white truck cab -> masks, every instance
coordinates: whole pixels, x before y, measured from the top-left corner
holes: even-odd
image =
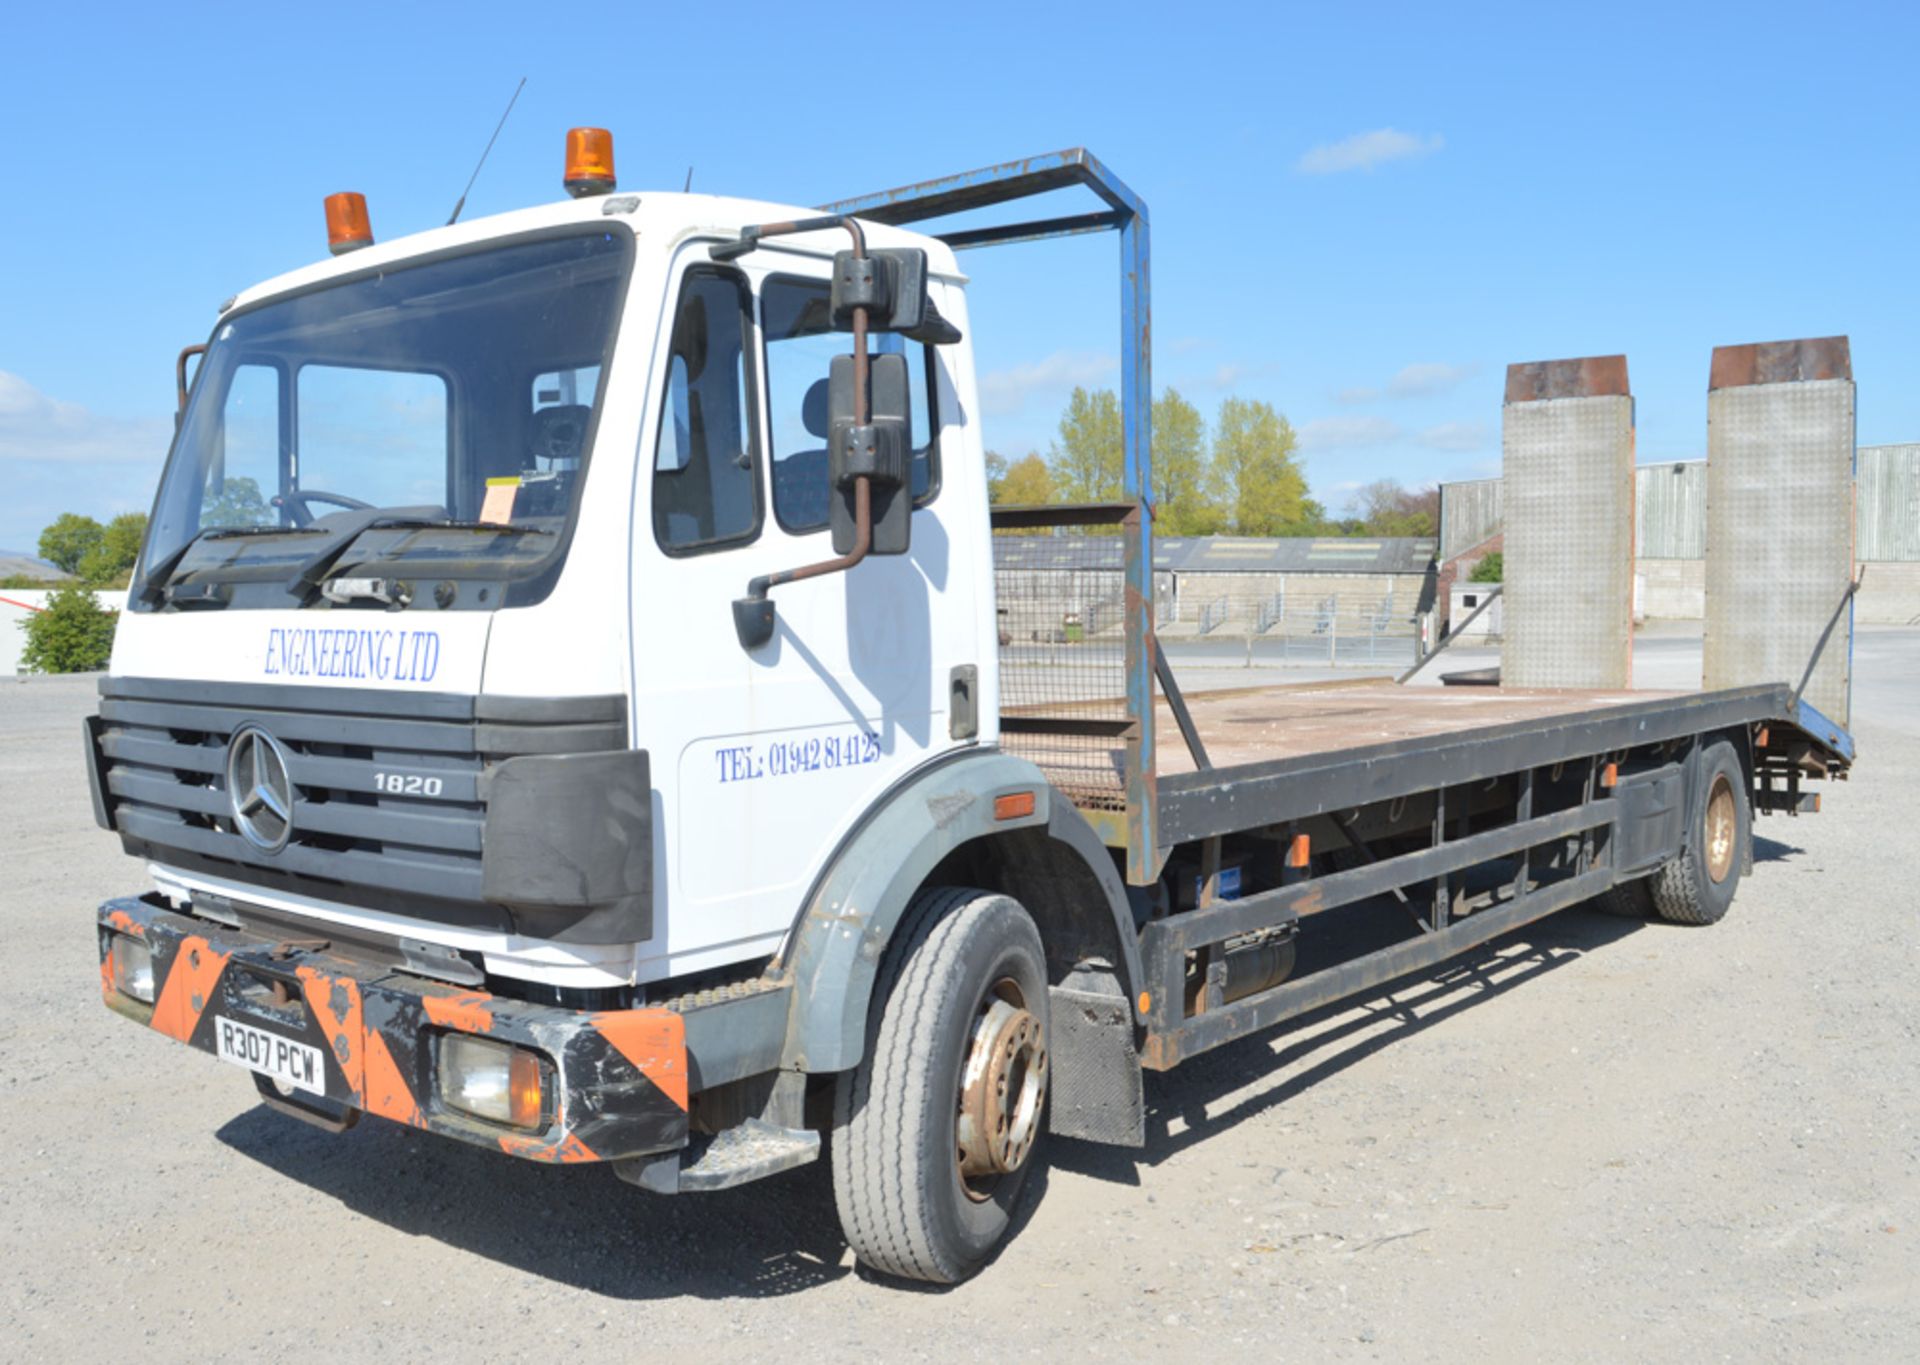
[[[246,290],[223,311],[188,399],[135,596],[117,637],[112,677],[183,684],[197,703],[288,688],[315,716],[332,716],[345,747],[371,750],[340,783],[297,781],[299,797],[269,842],[168,825],[205,803],[207,785],[126,791],[121,824],[142,843],[158,889],[190,903],[198,895],[256,901],[303,922],[399,935],[477,956],[488,976],[584,990],[646,987],[694,972],[772,957],[793,922],[797,904],[858,816],[905,774],[957,747],[994,741],[993,710],[971,705],[963,733],[950,713],[957,676],[966,702],[993,690],[991,562],[973,371],[966,346],[880,339],[907,363],[911,440],[912,548],[784,588],[773,639],[746,650],[730,606],[752,579],[827,556],[829,361],[849,347],[829,316],[830,271],[847,238],[834,228],[775,239],[732,261],[712,260],[745,226],[795,218],[794,208],[696,194],[592,195],[360,248]],[[652,915],[613,914],[605,906],[529,917],[489,901],[464,773],[472,757],[392,745],[353,745],[349,716],[407,716],[410,699],[459,697],[497,711],[541,706],[646,753],[651,783],[649,885],[618,888]],[[941,315],[965,328],[964,281],[944,244],[900,230],[871,228],[873,246],[926,252],[928,293]],[[553,807],[552,818],[595,823],[605,815],[579,806]],[[311,865],[264,888],[249,872]]]

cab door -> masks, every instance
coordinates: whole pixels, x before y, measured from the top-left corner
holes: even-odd
[[[825,858],[860,813],[901,776],[953,745],[947,718],[950,669],[970,660],[971,575],[956,572],[938,498],[939,360],[920,352],[914,419],[919,496],[909,554],[871,557],[854,569],[777,588],[774,638],[749,652],[736,635],[731,605],[753,577],[829,558],[823,385],[830,355],[850,349],[850,337],[824,327],[829,257],[768,251],[749,259],[751,270],[712,263],[702,243],[683,251],[670,278],[668,315],[653,368],[657,388],[643,433],[632,548],[635,744],[650,751],[655,792],[656,931],[642,954],[642,981],[773,952]]]

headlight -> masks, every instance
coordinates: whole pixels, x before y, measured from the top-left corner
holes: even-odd
[[[152,954],[147,945],[125,934],[112,934],[109,946],[109,970],[113,985],[120,993],[145,1004],[155,1003],[155,993]]]
[[[441,1034],[438,1044],[438,1083],[441,1100],[452,1108],[495,1123],[526,1129],[539,1128],[543,1117],[543,1068],[538,1054],[514,1046],[462,1034]]]

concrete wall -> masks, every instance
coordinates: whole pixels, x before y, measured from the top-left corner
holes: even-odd
[[[1636,618],[1652,620],[1701,620],[1704,613],[1705,559],[1644,558],[1636,562],[1637,585]]]
[[[1920,625],[1920,563],[1875,562],[1864,566],[1865,575],[1856,598],[1856,622],[1862,624],[1897,625]]]
[[[1637,614],[1651,620],[1701,620],[1704,613],[1705,560],[1652,560],[1642,559],[1635,566],[1640,579]],[[1856,621],[1861,624],[1892,625],[1920,625],[1920,563],[1873,562],[1860,565],[1865,577],[1856,600]]]

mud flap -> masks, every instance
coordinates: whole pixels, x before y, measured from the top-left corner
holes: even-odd
[[[1145,1146],[1145,1104],[1142,1072],[1134,1037],[1134,1022],[1129,1002],[1122,996],[1053,986],[1050,990],[1052,1081],[1050,1131],[1058,1135],[1110,1145],[1137,1148]]]

